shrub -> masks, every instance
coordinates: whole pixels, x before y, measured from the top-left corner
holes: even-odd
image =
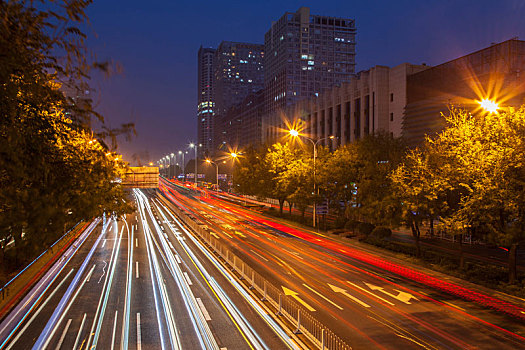
[[[369,223],[362,222],[358,224],[356,230],[357,228],[358,233],[368,236],[374,229],[375,227],[374,225]]]
[[[345,223],[344,228],[348,230],[354,231],[359,223],[358,221],[354,220],[349,220]]]
[[[334,228],[337,229],[341,229],[345,227],[346,222],[346,218],[343,216],[337,216],[334,223]]]
[[[371,236],[380,238],[384,238],[391,237],[392,235],[392,231],[390,228],[382,226],[377,226],[379,227],[375,227],[370,234]]]

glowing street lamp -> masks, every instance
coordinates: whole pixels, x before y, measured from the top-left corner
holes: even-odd
[[[301,137],[311,142],[313,146],[313,181],[314,190],[313,192],[315,196],[316,192],[316,166],[317,150],[317,146],[321,141],[329,139],[333,139],[336,137],[332,135],[328,137],[318,139],[315,141],[312,139],[306,136],[300,134],[297,130],[293,129],[291,129],[290,131],[289,129],[289,134],[293,137]],[[316,227],[316,205],[314,201],[313,210],[313,227]]]
[[[182,155],[182,164],[183,178],[184,183],[186,179],[185,170],[185,166],[184,155],[184,151],[183,153],[180,149],[178,152],[179,155]]]
[[[216,188],[217,192],[219,190],[218,179],[218,164],[214,162],[209,159],[205,159],[206,163],[210,164],[214,164],[216,168]]]
[[[478,102],[480,105],[482,109],[489,113],[497,113],[499,106],[497,102],[488,99],[484,99]]]
[[[193,143],[190,143],[190,148],[194,148],[195,150],[195,173],[194,177],[195,181],[195,189],[197,189],[197,172],[198,174],[197,167],[197,161],[198,163],[197,154],[197,145]]]

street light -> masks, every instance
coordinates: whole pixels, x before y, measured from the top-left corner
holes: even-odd
[[[180,149],[178,152],[179,155],[182,155],[182,165],[183,177],[183,181],[184,183],[186,178],[185,171],[185,166],[184,155],[184,151],[183,153]]]
[[[234,165],[235,159],[237,159],[239,155],[239,153],[234,152],[230,152],[229,156],[230,155],[232,159],[232,167],[231,169],[232,173],[231,177],[232,187],[233,185],[233,179]]]
[[[194,174],[195,182],[195,189],[197,189],[197,156],[197,145],[193,143],[190,143],[190,148],[194,148],[195,150],[195,176]]]
[[[205,159],[206,163],[213,164],[216,166],[216,188],[217,192],[219,190],[218,179],[218,164],[214,162],[209,159]]]
[[[488,112],[489,113],[497,113],[499,106],[497,102],[488,99],[484,99],[478,102],[480,104],[481,108]]]
[[[336,138],[332,135],[328,137],[318,139],[315,141],[312,139],[306,136],[300,134],[297,130],[293,129],[291,129],[290,131],[289,129],[289,134],[293,137],[301,137],[311,142],[313,146],[313,181],[314,190],[313,192],[315,196],[316,192],[316,166],[317,150],[317,146],[321,141],[329,139],[333,139]],[[314,200],[313,211],[313,227],[316,227],[316,204]]]

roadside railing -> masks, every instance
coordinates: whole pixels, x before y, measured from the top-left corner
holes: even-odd
[[[197,223],[188,217],[186,213],[176,206],[171,206],[175,213],[183,223],[196,233],[202,242],[203,242],[229,265],[232,271],[236,272],[240,280],[244,282],[244,287],[258,294],[261,301],[265,302],[273,308],[277,316],[282,317],[288,322],[288,327],[296,334],[301,334],[309,340],[317,349],[326,350],[349,350],[353,348],[347,344],[340,338],[309,313],[308,310],[296,302],[290,297],[284,294],[282,290],[276,287],[236,255],[225,245],[212,235],[205,225]]]

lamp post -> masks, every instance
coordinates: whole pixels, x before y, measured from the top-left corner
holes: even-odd
[[[220,190],[219,189],[218,180],[218,164],[210,160],[211,159],[206,159],[206,163],[213,164],[215,165],[216,169],[216,191]]]
[[[186,179],[185,170],[185,165],[184,156],[184,152],[183,152],[179,150],[178,153],[180,155],[182,155],[182,165],[183,177],[183,181],[184,183]]]
[[[232,176],[231,174],[232,188],[233,186],[233,176],[235,160],[239,155],[239,154],[235,152],[232,152],[229,154],[232,159]]]
[[[195,189],[197,189],[197,175],[198,171],[197,164],[198,159],[197,158],[197,145],[193,143],[190,143],[190,148],[194,148],[195,152],[195,172],[194,176],[195,182],[194,180],[195,185]]]
[[[318,190],[316,186],[316,166],[317,150],[317,146],[321,141],[329,139],[333,139],[336,138],[332,135],[328,137],[318,139],[315,141],[307,136],[301,135],[300,134],[297,130],[291,129],[290,131],[289,129],[289,134],[293,137],[301,137],[311,142],[313,146],[313,191],[314,195],[316,194],[316,190]],[[316,204],[314,200],[313,211],[313,227],[316,227]]]

